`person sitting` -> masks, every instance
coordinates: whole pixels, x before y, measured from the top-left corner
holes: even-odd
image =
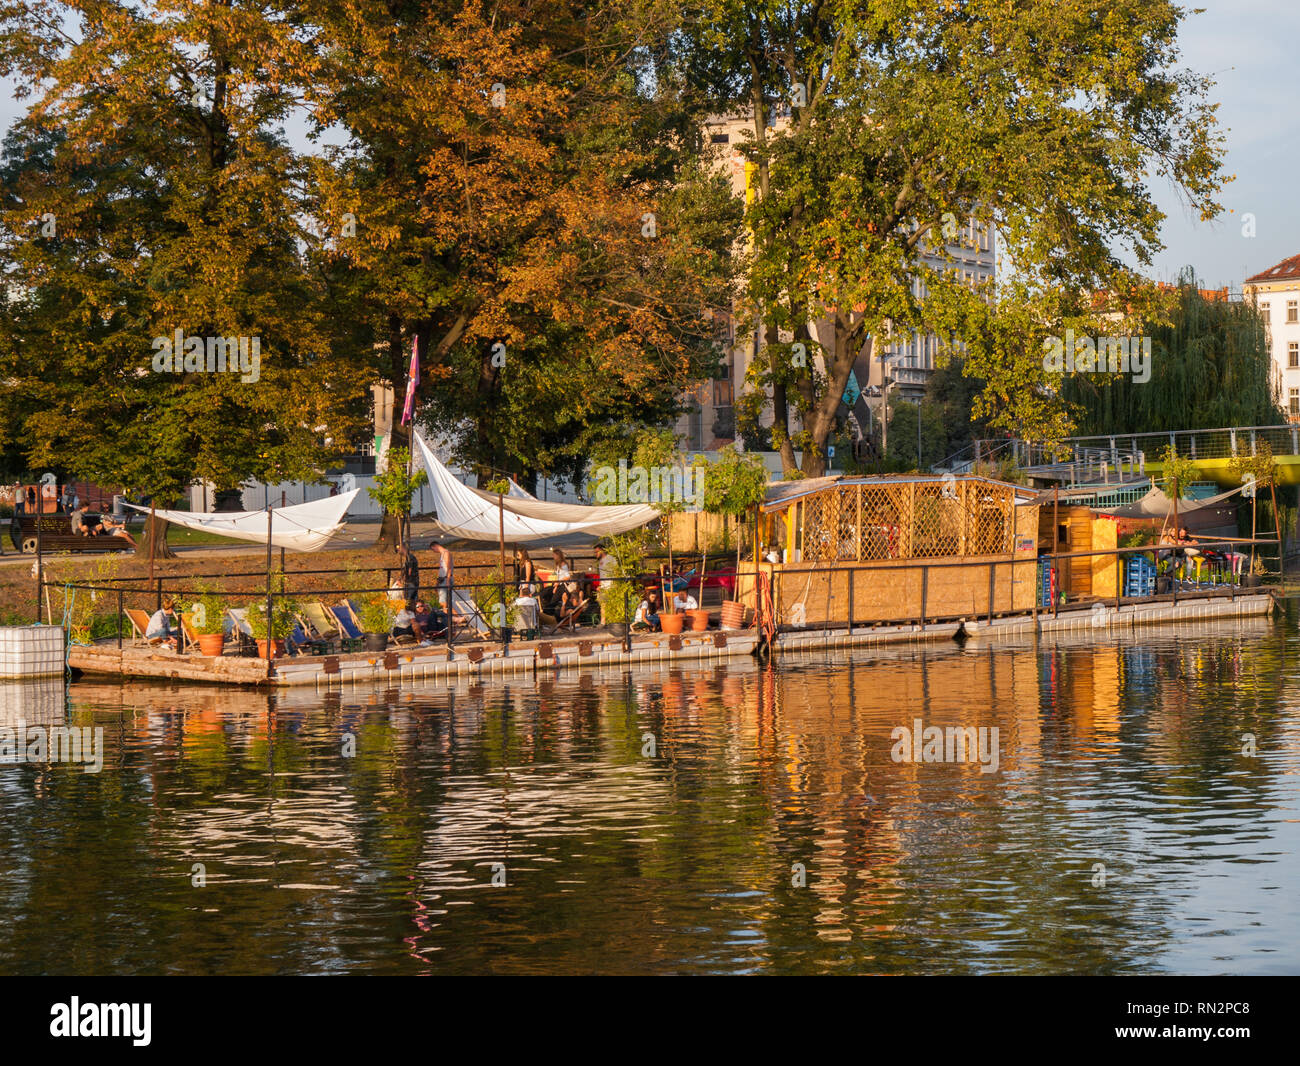
[[[72,533],[75,535],[86,536],[92,535],[90,526],[86,521],[86,513],[84,508],[77,508],[71,512],[70,519]]]
[[[104,535],[117,536],[124,539],[134,548],[139,547],[129,532],[124,521],[118,521],[102,516],[99,529]]]
[[[538,628],[541,615],[541,606],[538,597],[534,594],[532,585],[528,583],[519,585],[519,592],[515,602],[519,629],[525,633],[533,632]]]
[[[170,598],[163,598],[161,607],[151,617],[146,628],[145,637],[151,641],[157,639],[161,645],[175,648],[177,641],[176,635],[179,631],[179,624],[174,606],[174,601]]]
[[[673,598],[676,611],[681,612],[698,609],[698,604],[696,598],[687,591],[680,591],[675,593]]]
[[[408,637],[412,639],[417,639],[416,629],[414,624],[416,616],[411,603],[404,603],[396,613],[391,635],[396,638]]]
[[[637,606],[632,624],[633,629],[653,631],[659,629],[658,594],[656,590],[651,589],[646,591],[643,597]]]
[[[576,588],[565,587],[558,611],[559,621],[554,628],[558,629],[567,625],[571,630],[579,624],[582,613],[588,606],[590,601],[583,594],[580,587]]]

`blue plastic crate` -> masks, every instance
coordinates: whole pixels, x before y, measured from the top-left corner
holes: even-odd
[[[1141,597],[1154,595],[1156,584],[1156,565],[1143,555],[1133,555],[1127,560],[1125,570],[1124,597]]]

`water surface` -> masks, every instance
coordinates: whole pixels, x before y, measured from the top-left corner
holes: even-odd
[[[762,671],[749,660],[660,672],[616,671],[503,683],[281,695],[164,685],[79,683],[63,688],[0,688],[0,723],[57,721],[104,728],[104,767],[97,775],[69,765],[0,765],[0,973],[106,973],[1292,973],[1300,971],[1300,683],[1295,612],[1283,617],[990,647],[970,644],[805,656]],[[999,765],[894,762],[892,730],[922,724],[999,729]]]

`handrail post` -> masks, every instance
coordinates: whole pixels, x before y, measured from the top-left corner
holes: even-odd
[[[449,663],[454,658],[453,643],[454,613],[454,573],[448,573],[446,588],[446,602],[445,606],[446,618],[447,656]]]
[[[920,623],[921,631],[924,632],[926,627],[928,589],[928,576],[929,566],[923,564],[921,568],[921,586]]]
[[[988,608],[987,623],[991,626],[994,613],[995,577],[997,560],[991,560],[988,565],[989,567]]]
[[[851,637],[853,633],[854,623],[854,581],[856,568],[850,568],[848,575],[848,596],[847,627],[848,635]]]
[[[498,593],[502,619],[501,634],[503,652],[508,652],[510,644],[511,636],[508,613],[505,602],[504,585],[498,583]]]
[[[118,599],[117,612],[118,629],[117,636],[117,646],[120,653],[123,642],[123,610],[124,606],[123,597],[123,591],[119,586],[117,601]]]
[[[625,584],[623,595],[624,597],[624,649],[625,653],[630,654],[631,650],[631,629],[632,621],[628,614],[630,585]],[[701,600],[703,597],[703,588],[701,588]]]

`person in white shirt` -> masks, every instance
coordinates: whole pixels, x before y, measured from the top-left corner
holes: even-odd
[[[163,646],[176,647],[176,636],[179,626],[176,616],[172,599],[167,598],[162,601],[162,606],[151,617],[146,628],[146,638],[152,640],[157,638]]]
[[[683,611],[698,609],[698,604],[695,598],[686,591],[680,591],[675,594],[674,599],[675,606],[677,611]]]
[[[393,636],[416,636],[414,625],[415,614],[410,608],[410,604],[404,603],[402,607],[396,612],[392,632]]]
[[[517,610],[518,628],[525,632],[535,630],[539,627],[540,611],[540,603],[533,591],[531,584],[525,583],[520,585],[518,595],[515,601],[515,606]]]

